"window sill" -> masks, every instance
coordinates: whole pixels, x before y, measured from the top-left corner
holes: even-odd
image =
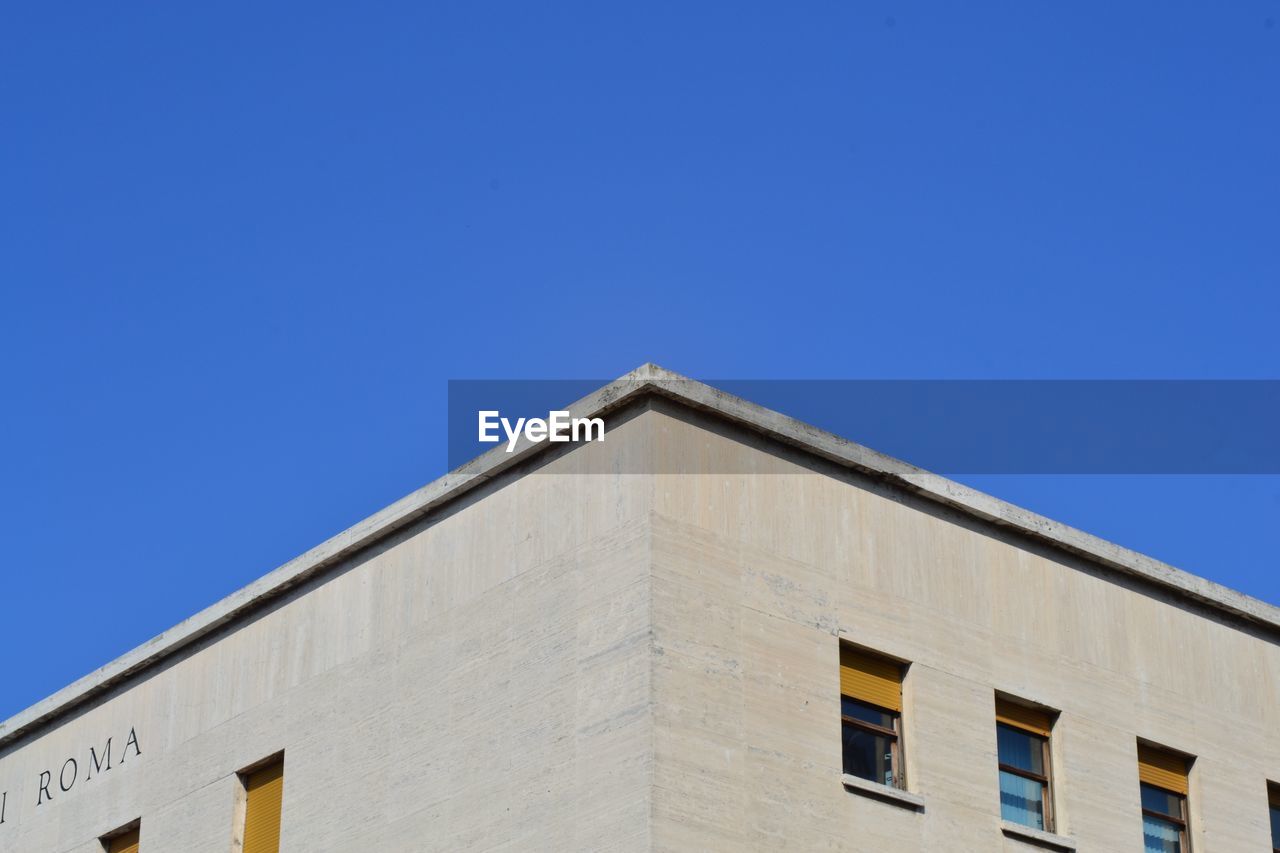
[[[1012,837],[1046,848],[1059,851],[1076,851],[1076,841],[1069,837],[1043,831],[1005,820],[1001,820],[1001,830],[1007,836]]]
[[[897,806],[917,811],[924,811],[925,801],[923,797],[906,791],[851,775],[845,773],[842,777],[842,782],[845,788],[856,793],[875,798]]]

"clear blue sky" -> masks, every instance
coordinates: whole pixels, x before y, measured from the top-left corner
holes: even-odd
[[[0,717],[20,710],[443,472],[447,378],[614,376],[648,360],[699,377],[1277,378],[1280,355],[1280,3],[826,2],[806,3],[8,4],[0,14],[0,530],[3,534]],[[1280,478],[1003,477],[971,480],[1002,496],[1273,602],[1280,602]]]

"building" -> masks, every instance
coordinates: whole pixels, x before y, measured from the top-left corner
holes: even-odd
[[[577,445],[522,444],[511,454],[499,448],[416,492],[0,726],[0,849],[25,853],[343,851],[1133,851],[1189,848],[1197,853],[1250,853],[1270,849],[1280,764],[1280,610],[650,365],[573,405],[573,413],[607,417],[607,440]]]

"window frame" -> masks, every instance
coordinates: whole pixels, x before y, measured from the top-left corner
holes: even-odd
[[[842,706],[841,713],[842,727],[848,725],[890,740],[891,787],[900,790],[906,790],[905,770],[902,755],[901,730],[902,726],[901,713],[849,695],[841,692],[841,700],[848,700],[872,709],[891,718],[893,723],[892,729],[881,726],[844,714]],[[842,755],[842,772],[846,772],[843,767]]]
[[[1050,744],[1051,735],[1043,735],[1015,725],[997,720],[997,766],[999,771],[1009,773],[1039,783],[1042,791],[1041,798],[1043,813],[1043,831],[1051,833],[1055,832],[1056,816],[1052,801],[1052,770]],[[998,733],[1001,726],[1026,736],[1038,740],[1040,744],[1042,765],[1046,771],[1043,775],[1002,762],[999,757],[999,748]]]
[[[247,846],[250,814],[250,801],[254,792],[250,785],[254,776],[262,771],[279,767],[280,773],[280,794],[281,802],[279,807],[277,833],[283,830],[283,803],[286,762],[286,752],[281,750],[244,768],[236,773],[238,781],[236,799],[236,841],[240,846],[236,849],[242,849]]]
[[[1139,737],[1137,741],[1137,753],[1141,814],[1144,819],[1148,817],[1174,827],[1178,833],[1178,843],[1181,853],[1191,853],[1194,847],[1192,839],[1190,801],[1191,777],[1195,756]],[[1177,815],[1147,808],[1141,797],[1147,788],[1177,800]]]
[[[1170,790],[1148,782],[1140,782],[1140,788],[1147,787],[1160,791],[1177,799],[1179,806],[1179,816],[1171,815],[1142,806],[1141,810],[1143,817],[1149,817],[1172,824],[1178,829],[1179,843],[1182,853],[1191,853],[1189,830],[1188,805],[1188,795]]]
[[[838,640],[840,714],[842,741],[849,725],[856,731],[886,739],[889,745],[889,760],[891,765],[888,783],[883,778],[856,777],[893,790],[907,791],[908,779],[904,748],[905,683],[911,663],[896,656],[885,654],[872,647],[860,645],[842,633]],[[844,714],[844,704],[846,700],[890,718],[891,726],[879,725]],[[843,746],[840,767],[844,771]]]
[[[997,689],[994,693],[994,714],[996,726],[996,757],[998,783],[1001,773],[1007,772],[1018,778],[1039,784],[1041,788],[1041,827],[1015,820],[1010,822],[1052,834],[1058,832],[1056,811],[1054,799],[1056,788],[1054,780],[1053,742],[1054,732],[1060,714],[1058,710]],[[1002,761],[1000,754],[1001,726],[1016,734],[1033,739],[1039,743],[1042,773],[1038,773]],[[1003,805],[1000,801],[1000,818],[1005,821]]]

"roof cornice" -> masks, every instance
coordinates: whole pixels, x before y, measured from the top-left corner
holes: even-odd
[[[713,415],[833,463],[869,475],[993,525],[1013,531],[1199,605],[1235,621],[1244,621],[1280,636],[1280,608],[1042,516],[713,387],[647,363],[568,406],[571,417],[600,417],[653,393]],[[498,446],[383,509],[54,694],[0,723],[0,749],[26,736],[226,626],[241,619],[363,549],[552,447],[548,442],[533,443],[522,437],[511,453]]]

